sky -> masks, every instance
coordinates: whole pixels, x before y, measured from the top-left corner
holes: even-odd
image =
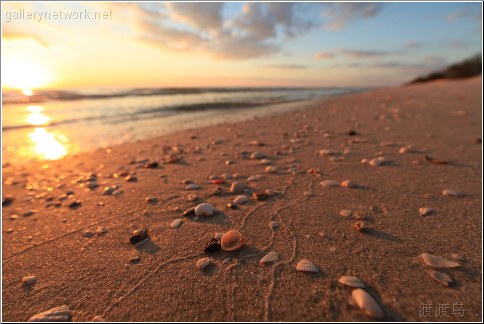
[[[135,3],[103,2],[2,2],[2,88],[37,89],[165,87],[262,86],[332,87],[353,86],[363,87],[397,85],[481,52],[482,46],[482,4],[466,2],[409,2],[297,3],[231,2],[193,3],[169,2],[139,2]]]

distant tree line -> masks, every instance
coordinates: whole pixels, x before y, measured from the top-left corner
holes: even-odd
[[[417,83],[426,82],[439,79],[448,79],[465,78],[474,76],[482,74],[482,56],[479,54],[477,54],[461,62],[452,65],[440,71],[433,72],[425,76],[420,76],[407,84],[413,84]]]

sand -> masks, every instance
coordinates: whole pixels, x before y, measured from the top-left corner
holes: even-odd
[[[23,165],[3,162],[3,197],[13,197],[13,202],[3,208],[2,219],[3,266],[2,307],[4,321],[23,321],[40,312],[62,305],[69,306],[74,321],[90,321],[97,315],[109,321],[371,321],[351,300],[352,289],[339,283],[338,279],[345,275],[356,276],[366,285],[365,289],[384,310],[384,320],[419,321],[482,321],[482,210],[481,77],[466,80],[433,82],[429,84],[383,89],[323,101],[315,108],[243,122],[196,129],[53,161]],[[235,197],[229,190],[232,179],[221,185],[211,184],[207,176],[237,173],[247,176],[262,175],[261,181],[249,182],[249,192],[273,189],[281,193],[262,202],[252,199],[235,211],[226,207]],[[238,229],[249,241],[239,252],[213,252],[214,263],[203,272],[196,268],[196,260],[208,256],[203,251],[206,241],[216,232]],[[464,257],[458,268],[434,270],[423,263],[421,253],[428,253],[454,260],[450,254],[457,253]],[[200,202],[209,202],[221,211],[216,215],[196,220],[181,213]],[[243,158],[242,151],[266,153],[277,172],[269,173],[255,160]],[[129,243],[132,230],[147,228],[151,239],[135,247]],[[327,188],[320,185],[321,180],[348,180],[357,188]],[[318,267],[319,273],[296,272],[295,266],[302,259],[308,259]],[[444,272],[453,279],[449,288],[441,285],[429,276],[432,270]],[[365,217],[369,228],[365,233],[353,230],[356,212]],[[280,262],[260,266],[258,261],[270,251],[278,252]],[[382,155],[388,159],[384,166],[374,167],[359,162]],[[84,186],[89,173],[97,174],[98,189],[90,190]],[[124,171],[133,173],[138,181],[130,182],[112,175]],[[118,195],[103,195],[103,187],[119,184]],[[46,205],[58,202],[58,197],[68,191],[75,193],[58,207]],[[444,188],[466,193],[463,197],[442,196]],[[202,187],[188,192],[182,181],[189,179]],[[143,168],[143,159],[160,162],[160,168]],[[165,164],[169,153],[177,153],[183,161]],[[85,231],[95,232],[100,225],[106,228],[107,233],[85,237]],[[22,283],[22,277],[37,276],[36,284],[28,286]],[[419,209],[425,207],[436,209],[431,215],[420,216]],[[216,185],[224,188],[223,195],[209,196]],[[170,225],[176,218],[184,218],[181,226],[173,230]],[[195,193],[200,196],[199,202],[189,202],[185,196]],[[448,164],[436,164],[426,161],[425,154]],[[355,213],[350,218],[339,216],[346,208]],[[322,148],[341,155],[320,156]],[[431,304],[431,313],[422,313],[422,304]],[[399,154],[399,148],[413,146],[409,153]],[[266,145],[259,147],[248,145],[254,139]],[[82,204],[74,209],[67,207],[74,200]],[[273,231],[269,225],[273,219],[280,224]],[[156,197],[156,203],[146,203],[146,197]],[[30,209],[36,211],[32,216],[21,216]],[[464,313],[455,312],[461,302]],[[347,135],[351,129],[359,135]]]

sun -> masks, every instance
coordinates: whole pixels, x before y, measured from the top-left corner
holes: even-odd
[[[2,83],[4,87],[20,89],[26,89],[39,88],[45,86],[49,83],[49,72],[38,62],[31,60],[15,58],[7,59],[3,62],[1,75]]]

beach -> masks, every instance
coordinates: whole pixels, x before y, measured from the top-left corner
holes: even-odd
[[[474,78],[389,88],[331,98],[313,104],[303,104],[295,111],[182,131],[71,156],[55,161],[20,163],[2,161],[2,267],[2,321],[25,321],[39,313],[66,304],[74,321],[91,321],[97,316],[107,321],[370,321],[375,320],[359,307],[352,296],[353,288],[338,282],[342,276],[356,276],[364,285],[364,289],[382,310],[384,321],[482,321],[482,78]],[[236,251],[204,252],[205,243],[216,234],[236,229],[246,238],[246,244]],[[213,216],[184,216],[183,212],[202,203],[210,203],[218,210]],[[429,266],[421,255],[425,253],[447,259],[443,266]],[[146,228],[149,238],[137,244],[130,244],[133,231]],[[305,258],[319,270],[313,273],[298,271],[295,266]],[[235,180],[248,183],[245,192],[235,194],[229,190]],[[452,278],[447,287],[430,276],[432,270]],[[249,201],[233,209],[226,206],[243,193]],[[273,250],[279,259],[261,266],[260,260]],[[197,269],[197,260],[211,256],[209,267]],[[27,284],[22,278],[31,276],[37,277]],[[181,226],[172,226],[175,219],[182,219]]]

